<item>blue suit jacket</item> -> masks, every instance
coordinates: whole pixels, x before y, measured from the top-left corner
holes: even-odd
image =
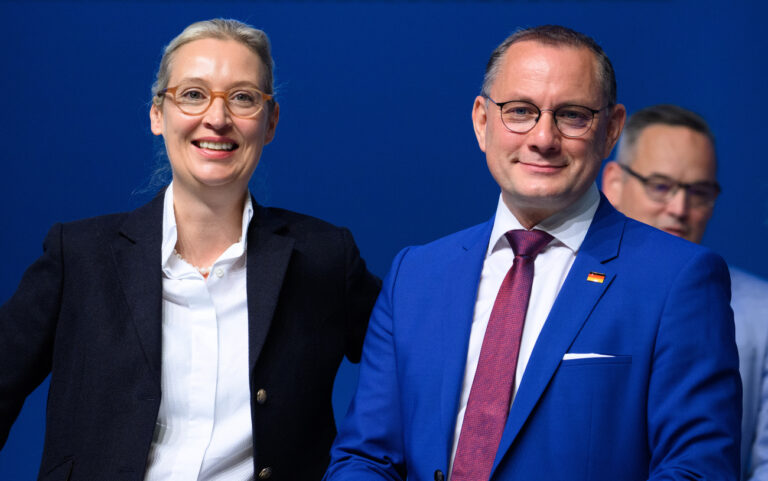
[[[585,239],[535,345],[508,418],[490,477],[495,480],[561,480],[618,481],[676,479],[737,480],[739,475],[740,382],[729,293],[728,270],[722,259],[708,250],[626,218],[602,199]],[[358,390],[332,450],[332,462],[325,478],[329,480],[407,479],[414,480],[440,479],[437,471],[447,474],[478,284],[492,226],[492,220],[424,246],[406,249],[397,256],[373,312],[366,338]],[[563,360],[565,353],[603,353],[614,357]],[[586,281],[590,271],[606,274],[603,283]]]

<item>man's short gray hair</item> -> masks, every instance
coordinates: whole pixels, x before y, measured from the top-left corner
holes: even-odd
[[[668,104],[659,104],[639,110],[628,118],[624,128],[617,155],[618,161],[625,165],[630,165],[636,142],[645,128],[654,125],[661,125],[685,127],[704,135],[715,145],[715,138],[706,121],[699,115],[692,111],[676,105]]]
[[[615,74],[612,64],[603,50],[591,37],[559,25],[544,25],[520,30],[507,37],[493,52],[487,64],[481,93],[485,96],[489,96],[491,86],[498,73],[503,56],[511,45],[523,41],[535,41],[547,45],[577,47],[583,47],[589,49],[594,55],[597,62],[597,73],[600,80],[603,97],[608,106],[616,105],[617,89]],[[495,99],[503,101],[507,99]]]
[[[162,105],[163,97],[160,93],[167,87],[174,57],[177,50],[184,45],[193,41],[210,38],[224,40],[234,40],[244,45],[254,52],[260,59],[264,67],[263,84],[259,87],[269,94],[274,94],[273,90],[274,78],[274,62],[271,55],[270,43],[266,33],[242,22],[232,19],[217,19],[196,22],[188,26],[166,46],[157,73],[156,80],[152,86],[153,103],[158,107]],[[269,108],[272,109],[274,101],[269,101]]]

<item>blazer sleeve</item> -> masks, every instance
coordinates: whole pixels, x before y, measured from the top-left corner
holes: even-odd
[[[393,267],[384,282],[383,290],[374,307],[364,344],[358,388],[346,417],[341,424],[339,433],[331,451],[331,463],[323,480],[330,481],[404,480],[406,475],[397,378],[393,333],[393,312],[394,294],[397,276],[397,268],[405,255],[404,250],[395,258]]]
[[[43,255],[30,266],[24,274],[16,292],[0,309],[0,448],[5,444],[11,427],[17,417],[26,397],[45,379],[51,369],[53,346],[62,292],[63,265],[62,260],[62,224],[56,224],[50,230],[43,244]]]
[[[346,306],[346,324],[345,355],[352,362],[356,363],[360,361],[364,338],[372,308],[381,288],[381,280],[368,271],[351,234],[346,228],[342,230],[344,243],[346,272],[345,283],[345,290],[347,299]]]
[[[700,250],[677,274],[666,297],[657,333],[649,383],[647,417],[650,454],[649,479],[658,481],[698,479],[739,480],[739,439],[741,416],[741,388],[732,312],[730,306],[730,282],[727,267],[720,257],[707,250]]]

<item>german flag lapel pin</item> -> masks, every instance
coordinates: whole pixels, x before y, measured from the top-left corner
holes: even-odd
[[[596,272],[590,272],[587,277],[587,281],[592,282],[598,283],[602,284],[604,282],[605,278],[605,274]]]

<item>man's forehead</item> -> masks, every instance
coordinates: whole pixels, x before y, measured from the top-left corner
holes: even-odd
[[[587,47],[547,43],[536,40],[524,40],[512,44],[506,51],[501,59],[499,72],[493,86],[497,90],[520,89],[534,95],[550,90],[580,97],[587,101],[600,93],[600,85],[598,74],[597,60],[592,52]]]
[[[671,175],[675,177],[697,177],[689,180],[693,181],[706,180],[715,180],[716,162],[714,147],[710,139],[702,133],[685,126],[661,124],[652,124],[642,130],[636,142],[634,156],[633,165],[638,168],[643,168],[645,175],[656,173]]]

